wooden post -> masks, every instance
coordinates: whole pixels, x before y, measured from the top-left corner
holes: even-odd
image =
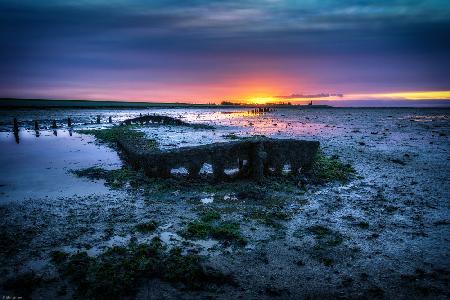
[[[13,136],[14,134],[15,140],[15,141],[18,145],[20,142],[19,131],[14,131]]]
[[[97,118],[96,123],[99,124],[100,124],[100,115],[97,115]]]
[[[56,120],[53,120],[52,124],[52,128],[55,129],[57,128]]]
[[[72,127],[72,124],[71,119],[69,116],[67,120],[68,127]]]
[[[36,119],[34,122],[34,127],[35,131],[38,131],[39,129],[38,121]]]
[[[113,117],[109,116],[108,121],[110,123],[112,123],[112,118]]]
[[[17,118],[14,118],[13,121],[13,130],[14,132],[18,132],[19,130],[18,122]]]

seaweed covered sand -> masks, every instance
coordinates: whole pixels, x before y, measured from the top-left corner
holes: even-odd
[[[271,137],[316,139],[321,142],[322,154],[312,174],[300,180],[287,177],[273,177],[260,184],[249,181],[211,182],[207,180],[187,180],[178,176],[165,180],[148,178],[113,159],[106,165],[101,161],[80,162],[67,167],[64,174],[73,180],[107,189],[83,194],[61,192],[61,197],[47,197],[31,192],[24,198],[11,199],[14,194],[11,182],[2,183],[1,190],[2,295],[59,298],[208,298],[291,298],[308,297],[431,298],[448,296],[449,256],[449,193],[448,184],[450,159],[448,110],[382,109],[327,109],[321,110],[282,110],[262,116],[247,116],[242,112],[227,114],[216,111],[186,110],[186,121],[215,125],[215,130],[166,126],[135,128],[161,149],[262,135]],[[72,137],[87,140],[86,146],[108,153],[108,147],[83,134],[73,133]],[[79,130],[101,129],[82,119],[82,111],[80,115]],[[116,112],[113,119],[140,113],[131,111]],[[64,136],[62,127],[58,136],[40,136],[40,142]],[[160,113],[176,117],[180,114],[178,110],[161,110]],[[2,143],[14,142],[10,133],[2,133]],[[22,113],[21,120],[33,120],[28,111]],[[2,150],[4,160],[15,153]],[[23,136],[22,143],[32,138]]]

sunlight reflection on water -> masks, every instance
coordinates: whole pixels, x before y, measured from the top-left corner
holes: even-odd
[[[353,145],[369,136],[375,141],[370,146],[382,150],[395,144],[402,145],[415,138],[417,128],[413,127],[413,123],[420,125],[423,130],[439,130],[440,136],[448,136],[448,111],[438,110],[395,109],[279,109],[273,112],[257,115],[247,113],[247,108],[225,108],[203,109],[196,108],[160,109],[151,109],[97,109],[23,110],[0,110],[0,165],[1,169],[0,186],[0,201],[11,201],[36,197],[60,197],[91,192],[105,192],[109,190],[102,185],[75,177],[66,171],[73,169],[98,165],[104,168],[117,168],[121,166],[120,159],[112,149],[95,145],[93,137],[68,131],[67,118],[71,117],[74,130],[112,126],[126,119],[147,114],[164,115],[182,119],[186,122],[213,125],[215,129],[201,129],[183,126],[147,126],[138,128],[157,141],[161,149],[165,149],[231,141],[244,137],[263,135],[274,138],[289,138],[319,140],[325,147],[327,143],[349,143]],[[19,119],[20,129],[18,140],[12,133],[12,120],[15,116]],[[41,131],[37,135],[34,129],[34,120],[38,120]],[[54,119],[59,129],[55,131],[49,129]],[[96,115],[101,115],[101,124],[96,124]],[[210,172],[210,166],[206,166],[204,172]],[[113,124],[107,122],[111,115]],[[427,122],[410,122],[415,120]]]
[[[162,149],[168,149],[178,147],[191,146],[214,143],[215,142],[224,142],[243,137],[260,136],[264,136],[276,138],[303,138],[313,136],[320,133],[321,135],[334,136],[339,135],[341,130],[335,126],[327,124],[318,120],[310,120],[305,114],[298,110],[282,110],[270,113],[256,115],[247,113],[246,111],[234,109],[235,110],[206,110],[202,111],[196,110],[187,110],[182,116],[175,110],[160,110],[159,113],[173,117],[182,118],[185,122],[205,124],[216,126],[214,130],[187,128],[189,127],[172,127],[162,130],[158,127],[144,127],[140,129],[146,133],[148,137],[157,140]]]

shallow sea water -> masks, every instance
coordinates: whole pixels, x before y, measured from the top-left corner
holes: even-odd
[[[203,109],[193,108],[191,109],[97,109],[11,110],[0,110],[0,163],[2,176],[0,178],[0,202],[17,201],[30,198],[53,197],[106,193],[107,189],[104,185],[75,177],[69,170],[95,166],[100,166],[104,168],[120,168],[121,162],[116,152],[104,146],[97,145],[92,136],[76,134],[76,130],[108,127],[129,118],[147,114],[160,114],[182,119],[186,122],[213,125],[215,129],[198,129],[182,126],[147,126],[136,129],[144,131],[149,138],[155,139],[162,150],[220,142],[232,141],[238,138],[262,135],[275,138],[290,138],[319,140],[324,150],[329,145],[351,142],[353,138],[363,141],[368,136],[379,143],[368,142],[367,146],[376,148],[382,151],[398,146],[415,149],[420,141],[416,141],[415,132],[419,126],[424,132],[446,134],[449,127],[449,115],[447,109],[279,109],[270,113],[252,115],[242,108],[229,108]],[[12,135],[12,120],[14,116],[18,118],[21,129],[18,136]],[[34,120],[39,120],[40,130],[37,134],[34,130]],[[50,127],[53,119],[57,121],[58,129],[53,131]],[[74,130],[69,130],[67,123],[68,116],[72,121]],[[98,114],[101,119],[101,124],[95,123]],[[107,120],[111,116],[114,124],[109,124]]]
[[[121,166],[121,162],[116,152],[103,146],[99,146],[94,143],[94,139],[90,136],[81,135],[64,130],[57,130],[56,136],[53,131],[42,131],[37,137],[35,132],[20,130],[18,139],[12,133],[0,132],[0,164],[1,168],[0,185],[0,203],[47,197],[55,198],[73,196],[82,196],[92,194],[106,194],[109,190],[104,185],[74,176],[69,170],[90,167],[94,165],[100,165],[105,168],[117,168]]]

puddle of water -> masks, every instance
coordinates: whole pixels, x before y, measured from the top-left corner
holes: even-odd
[[[175,233],[169,232],[165,231],[167,232],[161,232],[161,234],[159,236],[162,242],[166,244],[167,245],[172,245],[180,242],[184,239]]]
[[[249,245],[246,245],[244,249],[247,250],[252,250],[256,249],[255,245],[251,244],[247,244]]]
[[[58,130],[55,136],[52,131],[42,131],[37,138],[34,132],[22,130],[19,133],[19,144],[17,139],[12,133],[0,132],[0,164],[1,168],[0,187],[0,203],[12,201],[20,201],[31,198],[83,196],[94,194],[105,194],[110,192],[103,184],[74,176],[69,170],[74,169],[79,169],[96,165],[100,165],[104,168],[117,168],[121,166],[121,162],[116,152],[103,146],[95,145],[93,137],[81,135],[64,130]]]
[[[114,235],[111,239],[107,241],[106,246],[110,247],[119,246],[123,246],[127,245],[130,241],[131,237],[132,236],[128,234],[124,236],[116,235]]]
[[[203,250],[208,251],[216,247],[220,243],[216,240],[211,239],[208,239],[204,240],[196,240],[192,241],[192,243],[199,246],[203,248]]]
[[[236,111],[228,113],[221,111],[215,111],[207,110],[196,112],[192,110],[188,110],[182,117],[185,121],[193,123],[201,123],[215,126],[215,130],[197,129],[186,127],[169,126],[162,131],[160,127],[154,126],[139,128],[141,131],[145,132],[148,138],[156,139],[161,149],[165,150],[180,147],[196,146],[220,142],[228,142],[235,139],[227,138],[233,136],[241,138],[262,135],[283,138],[290,138],[314,134],[318,132],[326,133],[332,135],[337,135],[341,130],[329,126],[325,123],[309,120],[299,120],[300,110],[287,111],[282,115],[276,112],[264,115],[253,115],[243,111]],[[174,117],[181,117],[172,110],[161,110],[162,114]]]
[[[222,198],[226,201],[237,201],[238,199],[236,195],[234,194],[228,194],[226,195]]]
[[[163,225],[159,227],[161,230],[166,230],[172,227],[173,225],[173,223],[170,223]]]
[[[150,243],[153,238],[157,236],[161,239],[162,243],[163,243],[170,248],[177,246],[184,242],[188,241],[176,233],[168,231],[163,231],[158,234],[153,234],[142,239],[138,239],[140,243]],[[200,253],[204,255],[209,253],[210,251],[214,250],[219,243],[217,240],[209,239],[203,240],[189,240],[189,243],[194,246],[200,247]]]
[[[200,199],[201,203],[206,204],[212,203],[214,200],[214,198],[215,194],[210,194],[204,193],[202,198]]]

